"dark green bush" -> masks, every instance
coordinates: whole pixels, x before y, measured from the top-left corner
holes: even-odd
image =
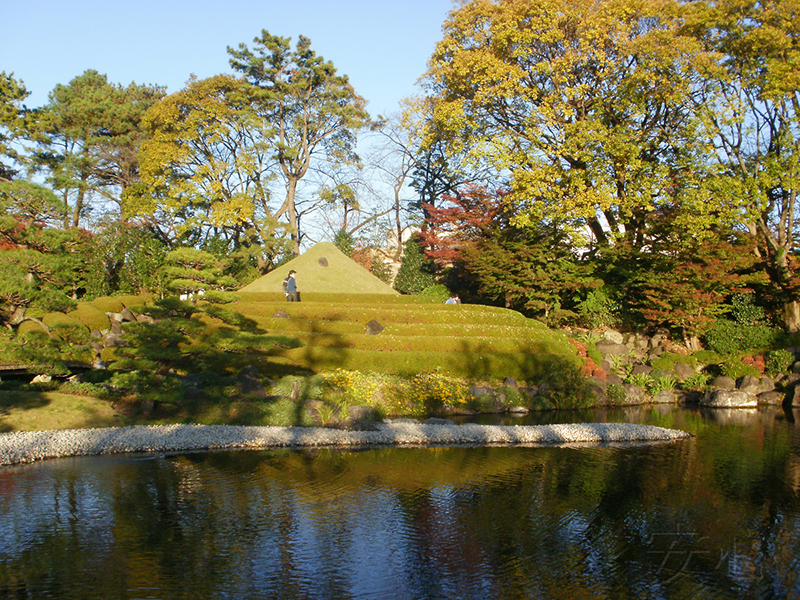
[[[764,324],[748,325],[725,319],[719,319],[705,335],[706,344],[709,349],[720,354],[733,354],[745,352],[764,350],[773,345],[780,335],[781,331]]]
[[[783,373],[787,373],[794,363],[795,362],[795,358],[794,354],[784,349],[780,349],[769,352],[766,357],[766,369],[768,373],[776,374]]]

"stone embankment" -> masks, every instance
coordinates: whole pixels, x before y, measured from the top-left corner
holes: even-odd
[[[0,435],[0,465],[27,463],[52,458],[134,452],[157,453],[214,450],[321,447],[438,446],[472,445],[543,446],[586,444],[615,444],[672,441],[691,437],[689,433],[652,426],[624,423],[563,424],[528,426],[495,426],[470,424],[458,425],[446,420],[434,419],[424,423],[407,420],[398,420],[375,424],[367,430],[351,430],[311,427],[288,427],[172,425],[6,433]]]

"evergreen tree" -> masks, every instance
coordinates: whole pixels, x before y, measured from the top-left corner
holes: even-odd
[[[426,258],[421,243],[421,237],[413,236],[404,244],[404,252],[400,268],[394,283],[394,289],[404,294],[419,294],[426,288],[437,283],[433,273],[433,262]]]

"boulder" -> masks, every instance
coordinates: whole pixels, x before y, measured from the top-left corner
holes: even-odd
[[[788,400],[788,405],[792,407],[800,407],[800,386],[795,386],[789,391]]]
[[[128,308],[124,308],[120,315],[123,322],[136,322],[137,318],[135,314]]]
[[[617,344],[623,344],[624,338],[622,333],[618,331],[614,330],[607,330],[602,333],[604,339],[613,342]]]
[[[198,387],[194,386],[189,386],[183,389],[183,396],[184,400],[205,400],[209,398],[208,394],[202,389]]]
[[[34,377],[31,381],[31,383],[47,383],[51,381],[52,381],[52,377],[50,375],[44,374],[39,374]]]
[[[719,408],[753,408],[757,406],[757,397],[752,393],[736,390],[717,388],[710,388],[700,401],[700,406]]]
[[[782,405],[786,396],[785,394],[774,390],[760,393],[757,396],[757,400],[758,404],[773,405]]]
[[[620,385],[624,383],[624,379],[618,375],[613,373],[609,373],[606,377],[606,383],[610,385],[612,384],[616,384]]]
[[[653,370],[651,366],[646,365],[638,364],[634,365],[631,371],[632,375],[640,375],[638,374],[650,375]]]
[[[757,395],[762,392],[760,379],[751,375],[746,375],[737,381],[737,389],[741,391],[748,392]]]
[[[318,259],[318,263],[320,267],[328,267],[329,265],[329,263],[326,257],[322,257]]]
[[[347,408],[349,418],[358,421],[374,421],[376,416],[375,410],[371,407],[367,406],[351,406]]]
[[[732,378],[724,376],[718,376],[711,382],[710,387],[715,388],[726,390],[736,390],[736,382]]]
[[[121,335],[117,333],[112,332],[104,336],[103,342],[103,346],[107,348],[108,347],[112,347],[123,346],[128,343],[123,339]]]
[[[665,336],[661,333],[655,333],[649,340],[649,345],[652,350],[660,346]]]
[[[281,309],[273,315],[272,318],[289,318],[289,316],[286,312],[285,310]]]
[[[629,351],[628,347],[620,343],[609,340],[602,340],[596,343],[597,350],[605,357],[612,356],[619,356],[627,358]]]
[[[595,397],[598,404],[603,405],[607,403],[607,385],[605,381],[599,378],[593,377],[587,377],[589,392]]]
[[[770,377],[761,377],[760,382],[761,388],[761,392],[769,392],[775,390],[775,381]]]
[[[516,388],[514,389],[518,388],[518,384],[516,380],[512,377],[506,377],[503,382],[503,385],[509,387]]]
[[[152,324],[156,322],[155,318],[148,314],[140,314],[136,316],[136,321],[142,323]]]
[[[695,369],[689,365],[682,363],[676,363],[673,368],[676,377],[679,381],[683,381],[696,374]]]
[[[655,394],[652,401],[655,404],[677,404],[677,398],[675,394],[671,391],[667,390],[661,390]]]
[[[525,407],[519,406],[512,406],[508,408],[508,412],[513,415],[520,415],[529,413],[529,409]]]
[[[494,391],[493,388],[486,386],[476,386],[469,388],[469,392],[474,396],[472,397],[478,398],[491,393]]]
[[[374,319],[367,323],[365,330],[366,335],[377,335],[384,331],[385,328],[376,320]]]
[[[626,391],[626,397],[624,401],[624,404],[632,405],[645,403],[645,390],[640,386],[628,383],[623,385]]]

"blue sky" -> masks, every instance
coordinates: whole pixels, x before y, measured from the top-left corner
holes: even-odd
[[[32,94],[25,102],[30,108],[47,104],[47,94],[59,83],[65,84],[89,68],[106,74],[110,82],[126,85],[132,83],[165,85],[169,93],[180,90],[192,73],[201,78],[229,72],[227,48],[243,42],[249,46],[262,29],[296,41],[299,34],[310,38],[316,53],[333,62],[339,73],[348,75],[356,91],[368,100],[371,115],[396,113],[399,100],[416,92],[415,81],[424,73],[428,59],[441,35],[441,27],[452,6],[452,0],[261,0],[232,0],[225,2],[178,0],[99,1],[95,0],[25,0],[6,3],[3,9],[4,28],[0,40],[0,71],[13,72]]]

